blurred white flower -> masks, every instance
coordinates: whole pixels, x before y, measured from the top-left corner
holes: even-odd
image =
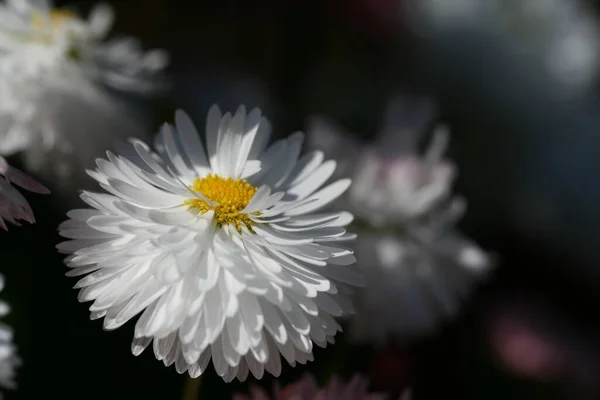
[[[17,354],[17,350],[15,345],[13,342],[13,333],[11,328],[2,322],[0,322],[0,386],[7,389],[13,389],[16,387],[15,380],[15,369],[21,365],[21,361]],[[9,305],[5,302],[0,300],[0,318],[5,317],[10,311]],[[2,291],[4,287],[4,277],[0,274],[0,291]],[[2,393],[0,393],[0,400],[2,397]]]
[[[31,192],[42,194],[48,194],[49,190],[29,176],[17,169],[10,166],[4,158],[0,156],[0,174],[5,179],[0,179],[0,227],[5,230],[7,229],[4,219],[16,225],[20,225],[18,220],[24,220],[30,223],[35,223],[34,213],[27,201],[16,188],[12,186],[13,183],[18,186]]]
[[[66,260],[71,276],[87,275],[77,283],[80,301],[94,301],[90,308],[92,319],[104,318],[104,329],[116,329],[143,311],[136,325],[132,351],[138,355],[154,340],[154,354],[168,366],[174,364],[179,374],[188,371],[193,378],[204,372],[211,358],[217,374],[227,381],[237,377],[244,381],[250,370],[257,379],[262,377],[265,370],[277,376],[281,369],[280,353],[292,365],[312,360],[313,342],[324,348],[340,328],[333,318],[353,311],[347,284],[361,284],[361,275],[350,265],[356,262],[352,252],[339,244],[354,238],[343,228],[353,220],[349,212],[318,212],[342,194],[350,184],[350,179],[342,179],[322,187],[335,171],[335,161],[323,161],[323,154],[317,150],[299,157],[304,135],[298,132],[267,147],[271,126],[256,108],[247,115],[242,105],[234,115],[223,115],[215,105],[207,116],[205,145],[201,140],[191,120],[181,111],[175,115],[175,126],[165,125],[155,141],[156,154],[142,141],[134,140],[118,155],[108,152],[108,160],[98,159],[96,170],[88,172],[110,195],[84,191],[81,198],[94,209],[73,210],[67,214],[71,219],[60,225],[60,234],[70,240],[57,245],[60,251],[71,255]]]
[[[595,12],[587,2],[576,0],[527,0],[511,1],[495,0],[489,1],[467,0],[448,1],[444,0],[406,0],[405,4],[408,15],[408,23],[417,30],[423,32],[427,29],[442,30],[450,26],[461,26],[466,23],[509,35],[518,45],[512,49],[533,55],[557,82],[562,87],[571,92],[589,89],[597,78],[600,65],[600,25]]]
[[[104,41],[113,21],[113,11],[108,5],[97,5],[86,21],[69,10],[51,8],[48,0],[7,0],[0,4],[0,154],[7,155],[22,151],[28,168],[58,180],[57,185],[68,185],[74,179],[72,175],[92,165],[94,158],[120,138],[143,135],[146,131],[140,127],[141,115],[116,95],[153,94],[165,86],[160,74],[167,65],[167,55],[162,51],[142,52],[136,40],[129,38]]]
[[[572,88],[589,88],[597,78],[600,65],[600,28],[599,21],[590,5],[578,0],[528,0],[517,2],[506,8],[507,19],[506,24],[513,27],[517,32],[520,39],[526,41],[530,48],[539,48],[543,52],[542,61],[548,70],[562,85]]]
[[[424,160],[416,155],[409,154],[392,157],[381,155],[374,149],[367,149],[356,162],[356,169],[353,186],[350,191],[349,197],[357,216],[368,219],[371,224],[378,227],[394,224],[408,224],[417,218],[428,212],[441,200],[447,198],[451,191],[451,185],[454,174],[453,166],[441,160],[441,153],[444,149],[447,138],[447,131],[438,131],[432,146]]]
[[[368,393],[368,381],[356,373],[349,382],[343,381],[336,377],[331,378],[325,387],[320,388],[312,375],[306,375],[301,379],[281,389],[279,385],[275,384],[272,394],[269,394],[259,387],[251,387],[249,396],[238,394],[233,397],[233,400],[384,400],[389,397],[384,394]],[[410,400],[411,396],[410,391],[406,391],[403,395],[400,400]]]
[[[349,149],[349,139],[338,133],[332,125],[318,120],[313,122],[309,134],[309,140],[314,147],[321,143],[329,143],[331,148],[343,148],[350,158],[345,159],[349,174],[354,176],[353,185],[337,206],[350,209],[357,218],[357,228],[360,232],[355,247],[357,257],[365,275],[367,285],[358,295],[357,312],[352,324],[353,337],[358,340],[380,342],[388,338],[407,338],[432,331],[442,320],[455,315],[470,286],[488,271],[492,264],[488,256],[472,242],[455,231],[454,225],[464,212],[465,204],[464,199],[452,197],[451,188],[455,172],[454,166],[443,158],[449,135],[445,128],[437,128],[433,140],[424,155],[419,155],[417,145],[423,132],[431,121],[432,109],[428,103],[400,97],[390,105],[383,134],[373,147],[362,149],[356,143]]]

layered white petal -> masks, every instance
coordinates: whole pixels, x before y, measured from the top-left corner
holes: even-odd
[[[259,379],[266,372],[277,375],[281,372],[280,354],[292,365],[312,360],[312,343],[325,346],[340,328],[333,318],[353,312],[346,287],[362,284],[361,274],[351,265],[355,260],[350,250],[337,244],[353,238],[344,230],[353,217],[347,212],[314,213],[333,201],[348,188],[349,179],[326,184],[336,164],[313,156],[299,157],[303,134],[294,134],[267,147],[270,127],[257,108],[248,112],[242,106],[233,114],[222,115],[215,105],[208,113],[205,141],[200,138],[191,120],[181,110],[176,113],[174,126],[165,125],[155,140],[155,151],[140,141],[133,140],[116,154],[109,153],[90,174],[109,194],[85,192],[81,197],[92,209],[70,211],[69,219],[60,226],[60,234],[69,240],[58,245],[60,251],[67,254],[68,275],[81,277],[77,285],[80,301],[91,301],[92,317],[104,317],[105,329],[115,329],[139,314],[132,351],[137,355],[153,341],[155,356],[167,365],[175,364],[176,370],[195,376],[202,374],[211,360],[218,375],[228,381],[234,378],[245,379],[249,372]],[[196,182],[215,175],[222,179],[245,179],[257,190],[241,212],[249,216],[246,224],[220,223],[218,202],[207,193],[192,190]],[[208,209],[201,213],[189,205],[188,201],[203,202]]]
[[[92,167],[94,158],[100,156],[105,149],[130,136],[142,137],[147,133],[143,123],[147,120],[144,110],[138,110],[119,96],[146,95],[163,89],[165,82],[161,74],[168,61],[162,52],[143,52],[137,42],[131,38],[108,42],[104,40],[113,23],[113,11],[109,6],[100,4],[93,9],[87,21],[67,10],[52,8],[51,1],[0,1],[0,155],[21,153],[28,169],[60,183],[63,187],[56,188],[73,190],[72,184],[81,187],[87,180],[83,170]],[[107,91],[107,86],[117,90]]]

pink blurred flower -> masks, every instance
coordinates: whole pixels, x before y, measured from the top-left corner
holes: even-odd
[[[600,369],[600,345],[595,336],[589,335],[576,326],[570,319],[566,319],[549,305],[530,297],[511,293],[510,298],[505,299],[489,312],[487,325],[490,347],[507,370],[516,375],[544,382],[559,382],[581,393],[588,393],[596,399],[600,393],[600,385],[597,378],[597,373]]]
[[[317,382],[311,375],[307,375],[300,380],[281,389],[279,385],[275,385],[273,392],[269,395],[263,389],[256,387],[250,387],[250,396],[238,394],[234,396],[234,400],[383,400],[387,398],[384,394],[368,393],[368,381],[357,373],[349,382],[345,382],[335,377],[331,379],[328,385],[323,388],[319,388]],[[401,400],[409,400],[406,396]]]
[[[28,191],[41,194],[48,194],[49,190],[45,187],[29,176],[16,168],[10,166],[4,158],[0,157],[0,174],[5,178],[0,180],[0,227],[5,230],[7,229],[4,219],[16,225],[20,225],[17,220],[22,220],[34,224],[35,220],[33,212],[27,201],[23,196],[12,184],[14,184]]]
[[[564,361],[560,350],[557,345],[523,321],[506,316],[496,321],[494,330],[492,331],[491,340],[498,354],[507,367],[514,372],[520,375],[537,377],[544,380],[555,378],[561,368]]]

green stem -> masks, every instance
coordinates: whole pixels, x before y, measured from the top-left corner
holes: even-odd
[[[197,378],[192,378],[188,376],[185,382],[184,387],[182,400],[198,400],[199,398],[201,384],[202,378],[201,376]]]

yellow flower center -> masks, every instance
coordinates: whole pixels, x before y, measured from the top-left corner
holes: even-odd
[[[33,13],[31,17],[30,23],[32,27],[40,36],[36,35],[34,40],[51,46],[55,41],[56,37],[64,25],[72,21],[80,20],[78,15],[68,10],[56,8],[51,10],[45,15],[38,12]],[[79,59],[80,54],[76,48],[71,46],[66,53],[67,58],[75,60]]]
[[[204,214],[210,210],[214,210],[214,216],[218,227],[228,224],[234,225],[237,231],[241,233],[242,225],[246,226],[250,232],[254,233],[252,226],[253,222],[247,213],[242,212],[246,207],[258,189],[253,186],[244,179],[223,178],[217,175],[210,174],[202,178],[195,179],[190,188],[196,192],[201,194],[216,205],[211,205],[201,199],[191,199],[184,202],[190,209],[197,210],[199,214]],[[253,212],[252,215],[260,215],[260,212]]]
[[[52,30],[56,31],[63,27],[64,24],[79,19],[78,15],[68,10],[64,9],[51,9],[47,15],[44,15],[38,12],[32,14],[31,19],[31,25],[34,29],[41,30]]]

